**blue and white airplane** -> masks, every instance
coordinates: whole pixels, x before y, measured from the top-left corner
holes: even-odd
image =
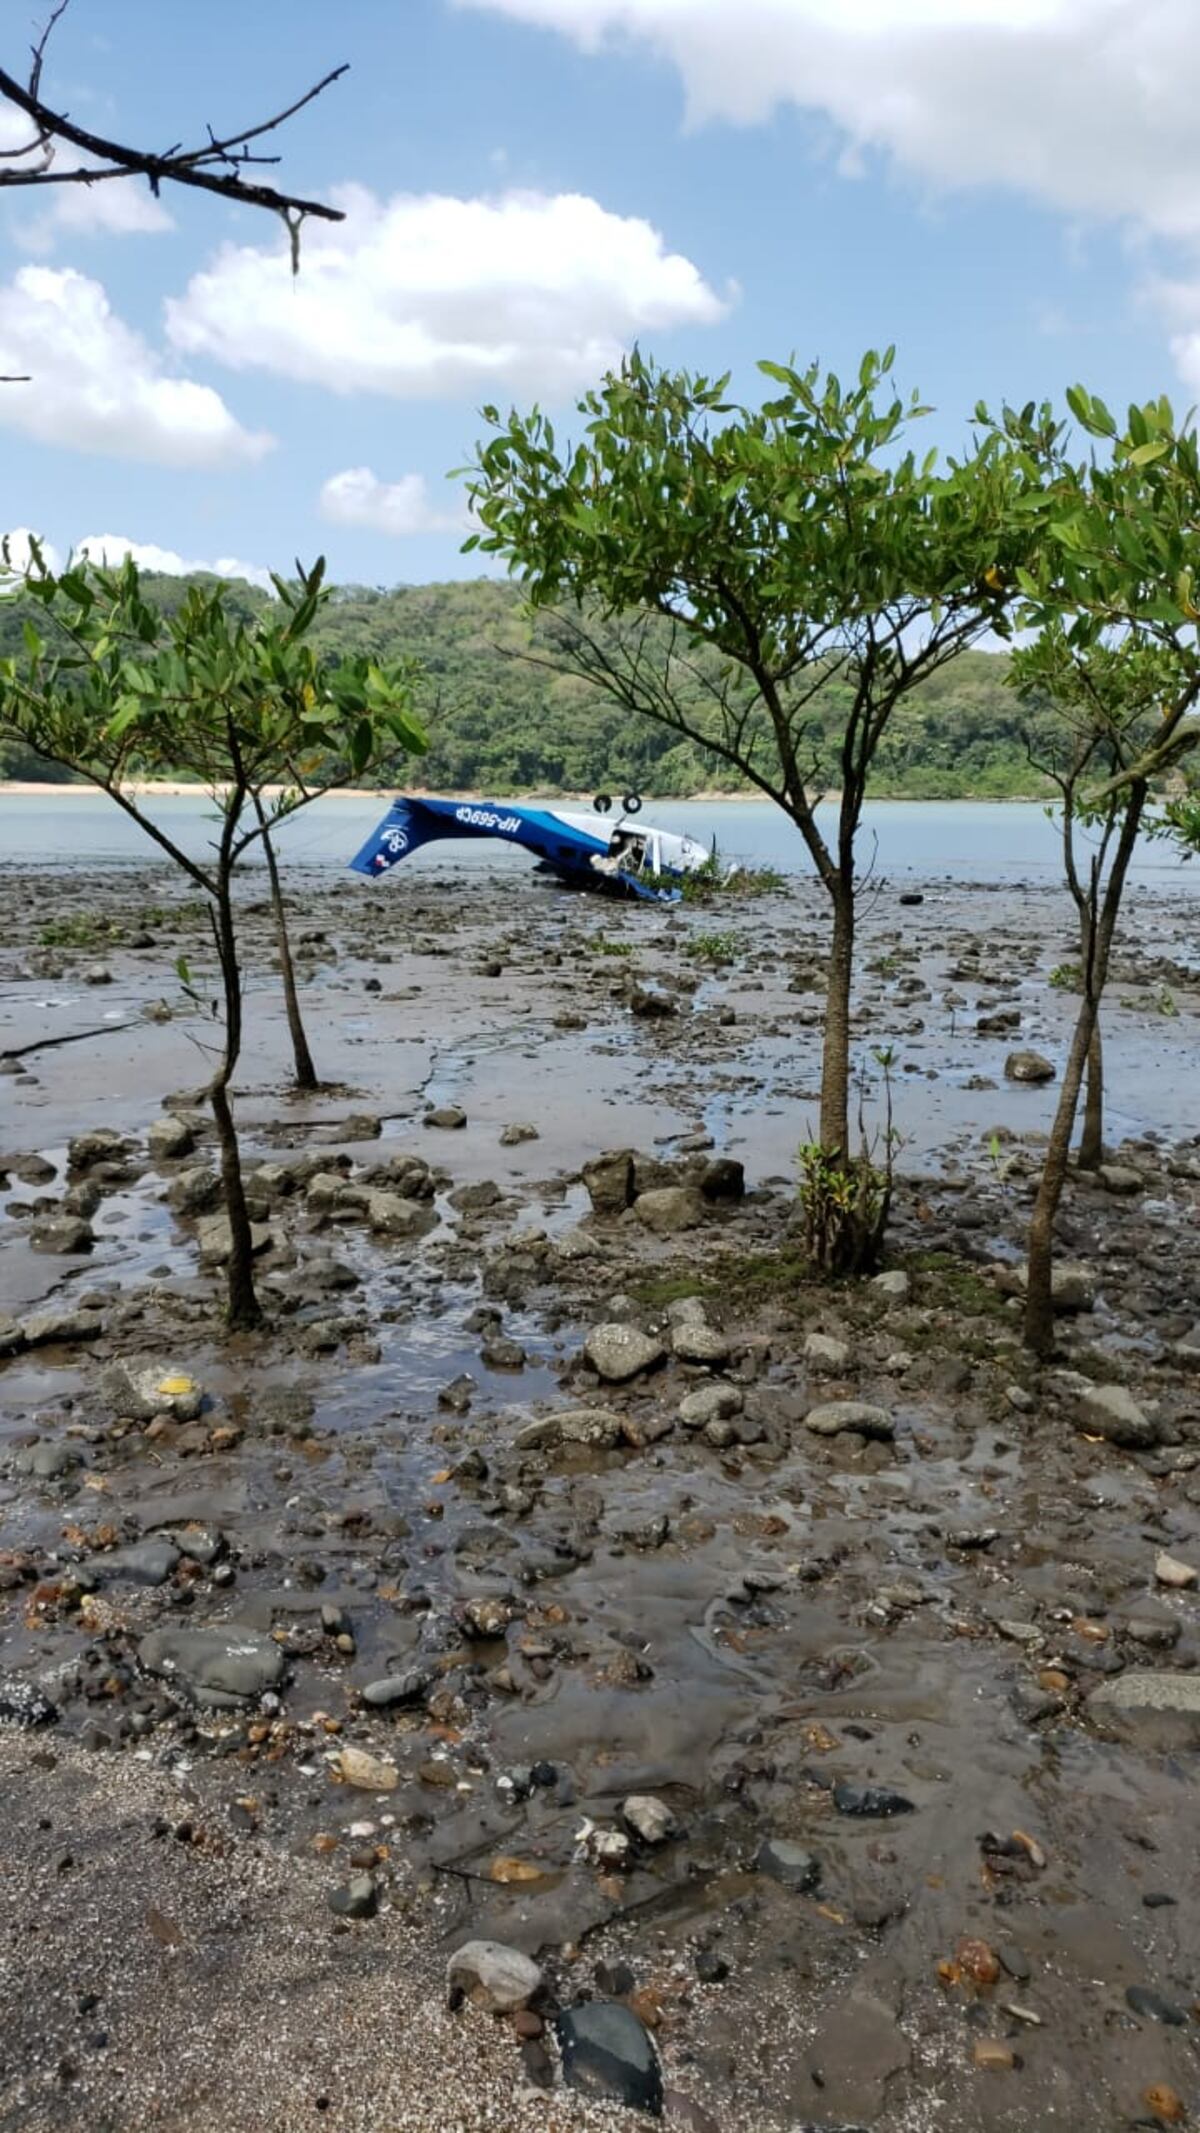
[[[350,862],[351,869],[372,878],[382,876],[425,844],[444,839],[492,837],[527,848],[542,865],[575,886],[609,889],[660,903],[680,900],[679,878],[710,864],[710,850],[693,838],[655,828],[639,820],[641,801],[631,794],[620,813],[611,816],[600,810],[591,815],[528,806],[522,803],[398,797],[376,830]]]

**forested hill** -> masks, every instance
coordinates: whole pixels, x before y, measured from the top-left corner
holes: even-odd
[[[332,651],[361,650],[385,659],[413,654],[424,666],[420,709],[432,743],[413,783],[433,790],[503,792],[637,790],[649,795],[682,797],[705,790],[739,790],[738,780],[719,761],[643,718],[630,715],[577,680],[557,677],[521,658],[531,639],[518,587],[504,581],[481,579],[380,590],[352,587],[338,588],[314,629],[315,641]],[[896,714],[871,787],[877,795],[916,798],[1009,797],[1039,793],[1042,784],[1026,760],[1021,706],[1004,684],[1004,654],[966,653],[930,681]],[[36,760],[0,742],[0,778],[47,775]],[[0,652],[20,650],[19,602],[0,602]],[[184,580],[146,579],[148,596],[169,608],[182,597]],[[264,600],[252,587],[238,584],[229,593],[250,612]],[[821,722],[831,734],[836,726],[837,692],[831,687]],[[834,759],[827,753],[829,782],[836,782]]]

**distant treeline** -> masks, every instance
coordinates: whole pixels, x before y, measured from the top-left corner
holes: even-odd
[[[331,652],[364,651],[383,660],[414,656],[424,667],[418,705],[431,742],[411,781],[433,790],[592,792],[603,789],[668,797],[745,789],[728,769],[699,746],[623,709],[577,679],[556,676],[522,658],[532,638],[518,587],[503,581],[481,579],[382,590],[351,586],[336,589],[313,632],[314,641]],[[1003,653],[967,652],[913,694],[896,712],[871,785],[876,796],[911,798],[1009,798],[1042,794],[1046,783],[1029,765],[1025,742],[1028,714],[1004,683],[1007,661]],[[813,740],[827,783],[836,784],[836,759],[825,760],[820,733],[838,728],[836,682],[815,703]],[[12,744],[0,743],[0,778],[54,778],[54,768]],[[0,601],[0,655],[21,650],[21,602]],[[147,576],[146,595],[168,610],[182,599],[186,580]],[[239,582],[229,586],[229,598],[252,615],[267,598],[254,588]]]

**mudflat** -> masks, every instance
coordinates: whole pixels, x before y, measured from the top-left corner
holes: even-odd
[[[503,869],[369,886],[290,868],[294,936],[321,1091],[295,1095],[262,882],[246,878],[247,1047],[238,1089],[266,1331],[224,1338],[211,1128],[203,1105],[213,977],[203,910],[158,865],[0,872],[0,2111],[4,2128],[439,2133],[637,2125],[639,2114],[702,2133],[1099,2129],[1178,2122],[1195,2108],[1200,1905],[1194,1847],[1200,1534],[1200,1130],[1194,1086],[1200,982],[1192,898],[1135,893],[1106,1011],[1110,1162],[1068,1188],[1060,1354],[1036,1367],[1019,1347],[1021,1239],[1056,1084],[1005,1075],[1016,1051],[1059,1067],[1074,1010],[1070,908],[1057,892],[928,884],[918,906],[878,882],[864,899],[855,1028],[867,1133],[883,1130],[885,1048],[900,1145],[894,1219],[882,1281],[828,1288],[806,1274],[796,1222],[795,1150],[815,1121],[826,917],[815,885],[681,912],[626,910]],[[532,1958],[463,1955],[475,1941]]]

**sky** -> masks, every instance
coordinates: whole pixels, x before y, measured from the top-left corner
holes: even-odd
[[[1042,399],[1078,379],[1116,406],[1167,392],[1184,408],[1200,393],[1200,46],[1194,0],[342,0],[71,1],[49,44],[42,94],[92,131],[143,146],[196,141],[264,119],[343,61],[350,71],[278,135],[279,186],[344,208],[343,223],[304,225],[298,277],[278,220],[217,198],[136,183],[0,191],[0,373],[30,373],[31,384],[0,386],[0,528],[34,530],[58,558],[72,551],[257,577],[325,553],[334,580],[386,585],[473,574],[460,469],[483,433],[481,406],[541,403],[568,432],[576,398],[635,342],[659,360],[731,378],[742,398],[758,396],[760,357],[855,367],[864,348],[896,343],[896,380],[934,405],[921,443],[955,448],[978,401]],[[0,66],[22,76],[48,0],[9,0],[0,34]],[[0,103],[0,150],[22,145],[28,128]]]

